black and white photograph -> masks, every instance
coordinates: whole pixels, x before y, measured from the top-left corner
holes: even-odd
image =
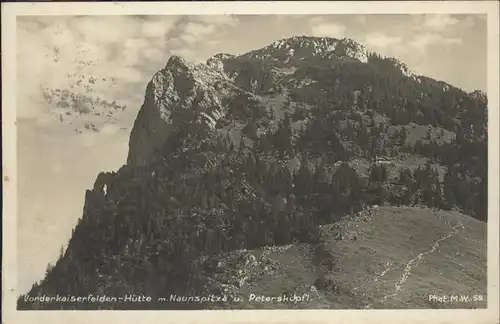
[[[315,13],[251,12],[170,12],[94,14],[29,14],[16,16],[11,46],[12,70],[15,92],[10,94],[14,106],[2,104],[4,146],[9,142],[16,159],[4,162],[3,187],[16,214],[4,213],[4,232],[16,232],[4,252],[14,247],[15,273],[10,273],[7,287],[16,311],[24,314],[39,310],[185,311],[208,310],[455,310],[483,311],[487,323],[498,321],[498,277],[498,235],[498,193],[490,190],[498,187],[498,164],[498,129],[491,131],[492,123],[498,128],[498,91],[488,83],[490,73],[498,86],[498,57],[488,53],[492,37],[498,43],[498,32],[487,29],[498,2],[477,2],[483,12],[338,13],[318,7]],[[13,118],[4,124],[7,109]]]

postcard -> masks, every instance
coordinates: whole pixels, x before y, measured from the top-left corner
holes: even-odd
[[[353,322],[382,323],[498,323],[498,200],[498,112],[499,64],[498,2],[243,2],[15,3],[2,5],[3,253],[3,306],[5,323],[185,323],[204,322],[301,323]]]

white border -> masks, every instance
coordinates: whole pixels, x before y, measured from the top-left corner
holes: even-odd
[[[214,2],[156,3],[152,2],[112,3],[2,3],[2,105],[3,193],[3,222],[2,297],[3,323],[9,324],[18,323],[125,323],[191,323],[201,321],[205,323],[239,322],[252,323],[311,323],[353,322],[370,323],[480,323],[489,324],[498,323],[499,287],[499,218],[499,184],[498,180],[499,156],[499,132],[498,128],[499,114],[499,3],[495,1],[435,1],[417,2],[409,1],[361,2],[229,2]],[[488,15],[488,79],[489,123],[489,189],[488,260],[488,310],[324,310],[192,311],[16,311],[16,302],[16,219],[16,108],[16,16],[21,15],[161,15],[214,14],[330,14],[419,13],[472,13]]]

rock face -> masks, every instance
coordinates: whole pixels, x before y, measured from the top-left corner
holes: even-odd
[[[469,94],[472,99],[478,100],[484,103],[487,103],[487,97],[486,93],[483,92],[479,90],[474,90],[476,91],[473,91]]]
[[[404,63],[367,52],[362,45],[348,39],[292,37],[242,55],[217,54],[204,64],[193,64],[173,55],[164,68],[157,72],[147,86],[145,97],[130,136],[127,164],[115,172],[98,174],[93,189],[87,190],[83,215],[76,227],[66,250],[42,282],[35,284],[27,296],[46,295],[76,296],[142,294],[153,297],[245,294],[259,282],[256,293],[266,295],[281,294],[285,285],[289,294],[316,293],[325,288],[334,296],[349,292],[349,302],[333,304],[365,307],[357,292],[327,276],[313,289],[315,269],[305,268],[296,256],[310,253],[307,249],[322,242],[322,228],[373,205],[423,205],[435,208],[458,208],[481,220],[486,220],[487,109],[481,93],[469,94],[445,83],[411,73]],[[18,306],[23,309],[128,309],[147,308],[172,309],[237,308],[237,304],[163,303],[146,304],[114,302],[106,304],[69,302],[65,304],[35,303],[21,295]],[[333,236],[331,241],[348,245],[363,242],[363,233],[353,229]],[[299,286],[267,276],[285,271],[288,267],[293,278],[303,278]],[[425,133],[432,128],[432,134],[449,133],[457,136],[440,145]],[[283,262],[276,263],[268,257],[269,251],[283,253]],[[343,267],[335,259],[326,265],[332,272]],[[390,162],[390,168],[379,162],[384,155]],[[328,308],[332,300],[326,300],[321,306]],[[437,173],[446,168],[450,171],[445,175]],[[352,267],[357,271],[367,271],[364,267]]]
[[[292,64],[297,61],[316,59],[330,59],[334,58],[347,59],[354,59],[364,63],[368,63],[368,54],[366,48],[362,45],[350,39],[340,39],[321,37],[309,37],[304,36],[300,37],[293,37],[276,41],[268,46],[258,50],[253,51],[243,55],[245,58],[278,61],[285,64]]]
[[[223,71],[220,60],[212,59],[206,64],[192,64],[177,56],[172,56],[164,68],[155,74],[147,87],[145,99],[136,120],[130,137],[128,163],[133,164],[144,164],[151,160],[159,151],[172,131],[182,129],[190,122],[203,123],[213,129],[218,120],[227,113],[227,100],[239,94],[245,94],[245,91],[237,87]]]
[[[298,36],[276,41],[268,46],[239,56],[223,53],[215,55],[204,64],[192,64],[178,56],[172,56],[164,68],[155,74],[147,87],[145,99],[136,120],[130,137],[128,163],[139,165],[144,164],[157,156],[172,130],[184,128],[189,122],[196,121],[207,123],[213,129],[221,118],[225,118],[230,110],[229,105],[234,105],[235,98],[241,96],[260,101],[261,96],[275,95],[293,89],[313,88],[317,82],[309,72],[311,67],[339,62],[356,62],[368,65],[370,55],[364,46],[350,39],[341,39]],[[387,58],[386,62],[402,75],[418,83],[422,82],[405,64],[394,58]]]
[[[130,137],[128,163],[133,164],[145,164],[158,154],[173,129],[181,129],[190,121],[197,120],[208,123],[213,129],[220,118],[225,117],[229,110],[228,104],[238,95],[244,95],[257,100],[259,94],[279,92],[285,89],[290,78],[297,78],[292,72],[305,61],[338,59],[345,60],[356,60],[364,63],[368,63],[368,54],[363,46],[349,39],[301,37],[294,37],[277,41],[267,47],[238,56],[227,54],[218,54],[211,58],[204,64],[192,64],[178,56],[172,56],[164,68],[155,74],[147,87],[145,99],[136,120]]]

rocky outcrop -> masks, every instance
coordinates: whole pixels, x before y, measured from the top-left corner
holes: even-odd
[[[469,95],[473,100],[477,100],[481,101],[485,103],[487,103],[487,94],[480,90],[476,90],[471,92],[470,91]]]
[[[216,122],[227,113],[228,109],[227,103],[229,98],[246,92],[236,86],[222,70],[220,62],[213,60],[207,64],[192,64],[177,56],[172,56],[165,67],[154,75],[147,87],[144,102],[139,112],[130,137],[127,163],[138,165],[147,163],[159,152],[171,133],[186,127],[189,123],[202,124],[214,130]]]
[[[313,59],[330,59],[334,58],[348,60],[357,60],[364,63],[368,63],[368,56],[366,48],[362,45],[351,39],[345,38],[341,39],[322,37],[316,37],[298,36],[276,41],[269,45],[261,49],[255,50],[241,56],[241,58],[265,60],[280,62],[285,65],[294,65],[301,61],[307,61]]]
[[[217,122],[229,112],[228,102],[238,96],[258,100],[258,96],[282,91],[294,76],[295,66],[312,59],[330,59],[335,58],[349,60],[357,60],[364,63],[368,61],[366,49],[358,43],[348,39],[304,37],[293,37],[288,39],[277,41],[262,49],[238,56],[223,53],[215,55],[204,64],[193,64],[177,56],[172,56],[164,68],[155,74],[147,87],[144,102],[138,114],[130,137],[127,163],[137,165],[145,164],[159,154],[170,134],[193,122],[207,125],[210,129],[215,129]],[[314,80],[305,80],[307,84],[314,83]]]

